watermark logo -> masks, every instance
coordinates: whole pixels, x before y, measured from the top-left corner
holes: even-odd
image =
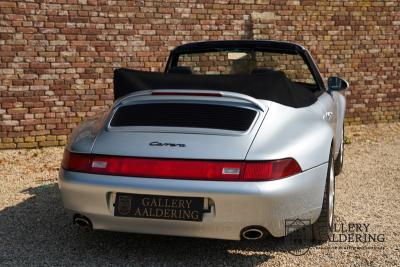
[[[369,223],[334,223],[328,234],[325,246],[320,243],[313,243],[313,233],[311,225],[311,220],[307,219],[287,219],[285,222],[285,231],[286,235],[285,240],[285,246],[290,254],[298,256],[306,254],[312,245],[313,245],[315,249],[331,249],[335,250],[338,249],[342,250],[357,249],[370,249],[379,250],[384,249],[385,235],[382,233],[378,233],[374,231]]]
[[[338,243],[360,243],[358,244],[367,243],[381,243],[385,242],[385,235],[382,233],[374,233],[371,228],[369,223],[333,223],[332,234],[329,239],[329,242]]]
[[[126,215],[130,213],[131,211],[132,201],[131,197],[127,196],[119,196],[118,209],[119,214],[124,215]]]
[[[312,239],[312,234],[310,225],[312,220],[298,219],[286,219],[285,222],[285,245],[288,250],[290,254],[298,256],[303,255],[308,252],[311,245]]]

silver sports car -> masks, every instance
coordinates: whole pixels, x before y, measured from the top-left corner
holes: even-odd
[[[339,92],[348,88],[348,82],[338,77],[330,77],[325,85],[316,65],[306,49],[298,44],[273,41],[210,41],[181,45],[172,50],[163,73],[116,69],[114,73],[114,89],[115,103],[108,112],[84,122],[74,130],[66,147],[59,178],[59,186],[65,208],[72,211],[74,223],[87,228],[140,233],[227,239],[259,239],[268,234],[277,237],[288,235],[286,224],[288,220],[309,220],[314,240],[326,240],[330,235],[334,214],[335,190],[335,175],[340,173],[343,165],[345,97]]]

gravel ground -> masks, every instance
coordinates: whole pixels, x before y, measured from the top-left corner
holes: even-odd
[[[253,242],[245,241],[240,242],[229,241],[102,232],[86,233],[74,227],[69,216],[63,210],[57,186],[57,174],[62,155],[63,147],[26,150],[4,150],[0,152],[0,265],[126,265],[171,266],[219,265],[224,266],[307,265],[361,265],[384,266],[399,265],[400,259],[399,218],[400,190],[400,123],[347,127],[347,141],[345,157],[345,164],[342,174],[337,177],[336,224],[348,227],[349,223],[369,224],[367,233],[384,242],[327,242],[323,244],[312,244],[310,250],[302,256],[293,256],[294,251],[287,247],[285,239],[270,238],[262,241]],[[349,230],[335,231],[335,236],[350,238]],[[305,250],[304,246],[297,249]]]

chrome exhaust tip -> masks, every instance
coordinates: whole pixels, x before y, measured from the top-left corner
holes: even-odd
[[[242,237],[247,240],[258,240],[263,238],[264,236],[264,231],[258,228],[248,228],[242,232]]]
[[[90,231],[92,230],[92,224],[90,220],[86,217],[82,215],[78,214],[75,214],[73,217],[73,223],[81,228],[85,230]]]

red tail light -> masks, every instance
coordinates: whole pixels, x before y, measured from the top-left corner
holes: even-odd
[[[137,158],[125,157],[96,156],[93,157],[92,166],[92,172],[106,174],[145,177],[175,178],[180,179],[194,179],[217,180],[239,180],[241,163],[235,162],[199,161],[189,160],[156,159]],[[227,174],[222,172],[224,168],[238,169],[237,174]]]
[[[198,180],[241,181],[262,181],[279,179],[294,175],[301,172],[301,168],[294,159],[285,159],[273,161],[257,162],[223,161],[190,160],[170,159],[155,159],[128,157],[82,154],[72,153],[66,150],[62,165],[63,169],[80,172],[110,175],[144,177]]]
[[[272,161],[260,162],[247,162],[244,169],[243,180],[249,181],[253,181],[270,180],[279,179],[291,176],[301,172],[301,168],[295,160],[291,158],[276,160]]]
[[[79,172],[90,172],[91,168],[90,169],[91,163],[91,158],[90,154],[84,154],[72,153],[65,149],[63,157],[62,166],[64,169],[71,170]]]

